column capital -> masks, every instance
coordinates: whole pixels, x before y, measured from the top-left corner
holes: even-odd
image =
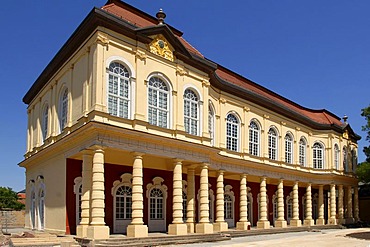
[[[208,170],[209,164],[207,163],[201,163],[200,166],[202,168],[207,168]]]
[[[187,170],[194,170],[200,165],[196,164],[189,164],[191,165],[186,165]]]
[[[93,150],[91,149],[86,148],[88,149],[84,149],[80,151],[82,154],[83,155],[88,155],[92,156],[93,154]]]
[[[182,163],[183,159],[174,158],[173,160],[172,158],[173,163]]]
[[[265,175],[261,177],[260,179],[261,183],[262,181],[266,181],[267,179],[267,175],[266,177]]]
[[[317,185],[320,187],[318,188],[323,188],[325,186],[322,184]]]
[[[131,152],[132,155],[136,158],[141,158],[142,160],[142,156],[146,153],[138,152]]]
[[[241,175],[240,173],[240,178],[247,178],[248,174],[246,173],[242,173]]]

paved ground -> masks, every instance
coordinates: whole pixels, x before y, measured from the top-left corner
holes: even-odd
[[[360,228],[358,229],[346,229],[324,230],[312,232],[304,232],[292,233],[276,234],[252,236],[246,237],[236,238],[226,241],[215,243],[207,243],[183,245],[181,246],[198,247],[210,247],[223,246],[242,247],[246,246],[257,247],[284,246],[293,247],[356,247],[370,247],[370,240],[365,240],[354,238],[346,237],[346,234],[364,232],[370,232],[370,228]]]

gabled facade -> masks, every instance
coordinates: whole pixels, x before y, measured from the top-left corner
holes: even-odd
[[[359,220],[357,179],[354,174],[357,163],[357,136],[347,123],[328,111],[307,109],[207,59],[184,39],[180,31],[165,23],[165,14],[161,11],[154,17],[118,0],[110,0],[101,8],[93,9],[45,69],[23,98],[28,107],[27,152],[21,166],[26,168],[26,227],[98,239],[108,238],[110,233],[122,233],[135,237],[145,236],[150,232],[165,232],[178,235],[196,232],[207,233],[235,228],[245,230],[251,225],[260,228],[308,225],[335,224]]]

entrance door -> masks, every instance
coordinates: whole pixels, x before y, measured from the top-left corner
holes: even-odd
[[[224,199],[224,203],[225,221],[228,223],[228,227],[231,228],[235,226],[234,223],[234,206],[233,199],[230,194],[225,194]]]
[[[164,192],[159,188],[152,188],[149,193],[149,220],[148,225],[150,233],[151,232],[166,232],[165,211],[165,207]]]
[[[119,187],[118,187],[115,194],[114,199],[114,225],[113,232],[116,233],[126,233],[127,227],[130,223],[132,218],[132,188],[129,186],[123,185]]]

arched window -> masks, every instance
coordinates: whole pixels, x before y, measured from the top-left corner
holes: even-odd
[[[164,217],[163,207],[164,205],[164,197],[163,192],[161,189],[157,188],[153,188],[150,192],[150,219],[154,220],[159,219],[163,219]]]
[[[182,208],[183,218],[183,222],[186,222],[187,218],[187,181],[183,180],[182,183]]]
[[[348,170],[348,160],[347,156],[348,158],[347,148],[345,145],[343,148],[343,167],[344,171],[348,172],[349,168]]]
[[[60,132],[62,132],[64,128],[65,128],[67,124],[68,114],[68,90],[66,87],[61,94],[59,102],[59,122]]]
[[[287,217],[286,215],[287,219],[287,223],[290,224],[290,221],[293,217],[293,196],[291,191],[289,195],[289,196],[286,197],[286,207]]]
[[[130,107],[131,98],[130,81],[129,82],[130,75],[128,69],[124,66],[118,62],[112,62],[109,66],[107,73],[108,73],[108,110],[109,114],[120,117],[125,118],[129,118],[130,112],[129,113]]]
[[[82,177],[76,177],[74,180],[74,189],[76,204],[76,225],[79,225],[81,220],[81,214],[82,208],[81,210],[82,196]]]
[[[38,207],[39,221],[40,225],[39,230],[43,230],[44,229],[45,221],[45,195],[44,190],[42,187],[39,192],[39,203]]]
[[[320,143],[316,142],[313,146],[313,168],[319,169],[323,169],[324,167],[324,149],[322,145]]]
[[[166,208],[167,190],[167,186],[163,184],[164,179],[160,177],[156,177],[152,179],[153,183],[150,183],[146,185],[147,190],[146,195],[148,199],[148,227],[150,232],[162,232],[166,231]]]
[[[252,155],[259,156],[260,135],[260,132],[258,124],[254,121],[251,121],[249,127],[249,153]]]
[[[42,139],[44,142],[47,137],[48,133],[48,129],[49,113],[49,108],[47,104],[46,104],[43,109],[42,114],[42,122],[41,126],[42,130]]]
[[[352,149],[351,153],[352,155],[352,171],[355,172],[358,164],[357,165],[358,161],[357,154],[355,149]]]
[[[185,131],[190,134],[194,135],[198,135],[200,133],[198,132],[199,126],[199,101],[198,97],[193,90],[189,89],[186,89],[184,95],[184,121]]]
[[[228,114],[227,116],[226,131],[226,148],[232,151],[238,151],[238,147],[239,131],[239,122],[236,116],[232,114]]]
[[[234,193],[232,190],[233,187],[231,185],[227,185],[225,186],[224,199],[224,216],[225,220],[230,228],[235,226],[234,213],[234,204],[235,198]]]
[[[299,142],[299,164],[302,166],[306,166],[306,142],[304,138],[301,138]]]
[[[115,212],[116,216],[116,220],[122,220],[131,219],[132,215],[132,189],[130,186],[122,185],[116,191],[115,198],[116,196],[115,205],[116,209]]]
[[[270,128],[268,132],[268,145],[269,159],[276,160],[277,160],[277,133],[274,128]]]
[[[32,189],[31,196],[30,214],[31,221],[31,225],[32,229],[36,229],[36,194],[34,190],[35,189]]]
[[[212,104],[209,104],[208,111],[208,130],[211,140],[211,144],[213,147],[214,143],[214,120],[215,116],[214,111],[211,105]]]
[[[338,170],[339,170],[339,162],[340,152],[339,148],[337,144],[335,144],[334,147],[334,168]]]
[[[168,128],[169,124],[169,87],[161,78],[157,77],[151,77],[148,83],[148,120],[149,124],[159,126],[159,127]]]
[[[291,164],[293,163],[293,139],[291,135],[290,134],[286,134],[285,139],[285,162]]]

